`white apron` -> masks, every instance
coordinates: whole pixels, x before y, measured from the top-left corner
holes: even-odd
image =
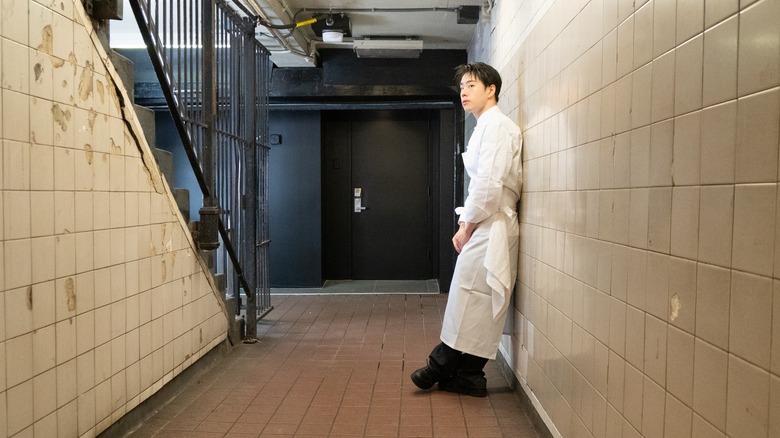
[[[519,228],[516,210],[521,172],[518,144],[512,163],[505,167],[518,175],[509,178],[512,189],[505,187],[495,187],[501,191],[497,211],[481,221],[458,257],[454,271],[440,337],[442,342],[457,350],[477,356],[491,359],[495,359],[502,334],[516,275]],[[477,154],[472,149],[472,143],[479,142],[482,135],[479,123],[466,151],[463,155],[464,167],[471,177],[477,173]],[[462,207],[455,211],[461,215]],[[468,189],[471,197],[473,186]]]

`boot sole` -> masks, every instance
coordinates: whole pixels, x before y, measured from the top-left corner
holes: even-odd
[[[486,388],[471,388],[463,387],[455,385],[451,385],[444,382],[439,382],[438,386],[440,390],[476,397],[484,397],[488,396]]]

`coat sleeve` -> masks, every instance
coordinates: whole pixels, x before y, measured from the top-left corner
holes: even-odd
[[[485,127],[478,150],[477,163],[477,175],[471,175],[471,181],[469,187],[469,192],[459,219],[460,222],[479,223],[485,220],[498,210],[511,164],[513,139],[511,134],[505,126],[498,120]]]

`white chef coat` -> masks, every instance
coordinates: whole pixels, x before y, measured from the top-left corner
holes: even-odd
[[[522,136],[519,127],[495,106],[481,114],[465,151],[462,155],[465,169],[470,178],[467,200],[455,211],[460,215],[459,222],[477,223],[478,226],[458,257],[453,275],[440,338],[442,342],[457,350],[481,357],[495,359],[516,277],[519,230],[516,208],[522,184]]]

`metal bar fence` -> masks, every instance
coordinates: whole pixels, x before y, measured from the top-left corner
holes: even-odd
[[[268,249],[268,96],[271,68],[270,54],[254,37],[256,18],[242,15],[223,0],[131,0],[131,5],[186,152],[204,197],[203,222],[205,209],[212,206],[217,210],[219,241],[215,256],[215,273],[226,275],[226,295],[234,297],[240,304],[242,293],[246,295],[247,313],[246,338],[256,338],[256,319],[265,315],[272,307],[270,301]]]

